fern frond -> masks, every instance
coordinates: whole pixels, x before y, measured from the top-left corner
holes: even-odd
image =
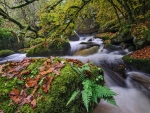
[[[82,93],[82,98],[84,105],[86,108],[86,109],[88,113],[89,102],[90,104],[91,98],[91,94],[90,94],[85,90],[83,90]]]
[[[78,90],[76,91],[74,91],[72,95],[66,105],[67,106],[70,102],[74,100],[77,95],[78,95],[80,91]]]
[[[105,100],[109,103],[113,105],[118,106],[116,103],[114,98],[112,97],[108,98],[102,98]]]
[[[97,86],[97,90],[99,90],[99,96],[100,98],[104,98],[111,97],[112,95],[112,97],[116,95],[118,95],[110,89],[104,86]]]
[[[73,67],[72,65],[72,69],[76,72],[78,72],[76,73],[80,75],[80,80],[83,81],[86,79],[84,74],[76,67]]]

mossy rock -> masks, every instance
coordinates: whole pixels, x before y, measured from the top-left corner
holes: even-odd
[[[145,58],[141,59],[130,57],[130,55],[127,55],[123,57],[123,59],[125,62],[126,63],[133,66],[137,69],[139,70],[150,74],[150,59]]]
[[[123,42],[129,43],[133,44],[133,37],[131,33],[130,29],[126,28],[127,29],[124,29],[118,32],[118,34],[116,34],[116,36],[111,39],[111,43],[114,44],[119,44]]]
[[[28,57],[33,56],[63,56],[67,54],[69,52],[70,48],[70,43],[63,39],[59,38],[58,40],[58,38],[50,41],[48,41],[43,43],[30,50],[27,52],[27,56],[30,56]]]
[[[5,57],[15,53],[14,51],[10,50],[1,50],[0,53],[0,57]]]
[[[80,61],[69,59],[57,58],[51,57],[49,58],[39,58],[33,59],[26,58],[21,62],[5,63],[7,64],[0,65],[1,68],[2,66],[2,71],[0,74],[0,110],[1,110],[5,113],[17,113],[15,112],[24,113],[78,113],[82,113],[82,111],[85,111],[85,108],[81,99],[82,98],[76,99],[67,106],[66,105],[66,104],[74,91],[81,85],[80,78],[79,74],[71,67],[74,66],[78,66],[79,69],[83,65]],[[95,81],[98,76],[103,74],[103,71],[98,69],[98,67],[91,64],[89,64],[90,66],[90,70],[88,73],[90,72],[87,77],[92,80],[102,85],[103,85],[103,81]],[[53,78],[49,85],[48,85],[47,81],[50,81],[46,78]],[[48,70],[51,69],[53,68],[53,71]],[[30,96],[32,97],[30,98],[26,98]],[[15,69],[21,69],[19,70],[15,71],[17,70]],[[24,101],[27,99],[29,101]],[[46,88],[46,93],[45,90],[45,86]],[[34,82],[37,81],[36,83]]]

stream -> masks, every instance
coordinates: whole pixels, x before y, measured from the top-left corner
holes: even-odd
[[[91,36],[86,36],[88,37],[80,37],[80,41],[70,41],[71,49],[71,50],[68,55],[69,56],[63,56],[61,57],[67,58],[78,59],[85,63],[85,62],[90,61],[90,62],[103,68],[104,70],[105,85],[110,88],[119,95],[115,96],[115,98],[118,107],[111,105],[103,100],[100,101],[98,105],[94,111],[94,113],[150,113],[150,75],[139,71],[134,68],[134,67],[126,65],[121,58],[125,55],[131,53],[127,50],[123,50],[122,48],[118,46],[114,46],[109,48],[105,48],[102,40],[100,39],[95,39]],[[0,64],[9,61],[20,61],[27,56],[24,54],[14,54],[4,58],[0,58]]]

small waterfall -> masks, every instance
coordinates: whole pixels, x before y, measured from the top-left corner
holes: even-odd
[[[79,55],[75,56],[66,56],[62,58],[67,58],[78,59],[82,61],[84,63],[88,61],[96,65],[101,66],[104,70],[105,85],[110,88],[119,95],[114,97],[117,103],[118,107],[111,105],[103,100],[101,100],[97,107],[94,111],[94,113],[150,113],[150,74],[145,74],[147,73],[140,72],[133,68],[129,67],[123,62],[122,57],[126,54],[128,54],[128,50],[123,50],[119,47],[115,45],[113,49],[108,48],[104,48],[103,41],[100,39],[95,39],[90,36],[89,36],[81,38],[79,41],[72,41],[70,42],[71,46],[71,55],[78,51],[82,51],[82,53],[85,49],[87,51],[97,46],[99,47],[97,52],[83,56]],[[3,58],[0,59],[0,63],[2,63],[8,61],[15,61],[22,60],[25,56],[25,54],[16,54]]]
[[[95,46],[99,46],[102,50],[103,46],[103,41],[100,39],[94,39],[93,36],[87,36],[86,38],[85,36],[83,40],[81,36],[79,41],[70,41],[71,49],[69,55],[73,55],[76,51],[87,49],[90,49],[88,48]],[[90,55],[89,53],[88,55]]]
[[[78,33],[74,30],[75,35],[80,39],[80,37]]]
[[[115,46],[114,47],[113,49],[105,48],[103,46],[103,42],[99,43],[96,39],[89,39],[85,38],[85,40],[81,40],[76,42],[74,42],[74,46],[72,43],[72,48],[79,48],[74,51],[77,51],[81,49],[81,42],[87,42],[85,43],[91,42],[97,44],[99,44],[99,50],[98,52],[91,55],[83,56],[65,56],[65,58],[79,59],[80,60],[84,63],[88,61],[96,65],[101,66],[104,70],[105,85],[110,88],[119,95],[114,97],[119,107],[114,106],[102,100],[97,107],[94,112],[95,113],[150,113],[149,109],[150,105],[150,75],[142,72],[137,72],[133,67],[131,68],[126,65],[123,61],[122,58],[124,55],[129,53],[129,51],[127,50],[123,50],[119,47]],[[82,44],[82,48],[86,49],[87,45]]]

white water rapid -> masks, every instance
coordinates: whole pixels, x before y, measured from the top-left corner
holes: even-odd
[[[102,100],[100,102],[96,108],[93,113],[150,113],[150,75],[148,74],[137,71],[136,72],[134,68],[130,68],[124,64],[122,58],[124,55],[129,53],[129,51],[127,50],[122,50],[122,48],[118,46],[114,46],[109,48],[104,48],[104,46],[102,40],[98,39],[94,39],[91,37],[86,37],[88,38],[83,38],[78,41],[72,42],[70,43],[72,48],[72,54],[76,51],[82,50],[81,54],[79,54],[75,56],[65,56],[65,58],[69,58],[78,59],[82,61],[82,62],[86,62],[89,61],[97,65],[102,67],[104,70],[105,85],[110,88],[119,95],[115,96],[115,98],[118,107],[111,105],[108,103]],[[95,43],[95,46],[99,45],[99,49],[96,53],[89,55],[82,56],[82,54],[85,48],[89,48],[89,44],[90,45],[94,46]],[[121,66],[123,66],[123,68],[117,69]]]
[[[100,39],[95,39],[92,36],[88,37],[80,37],[80,41],[72,41],[70,42],[71,46],[70,56],[64,56],[64,58],[80,59],[83,62],[91,61],[90,62],[102,67],[104,70],[105,85],[110,88],[119,95],[115,96],[115,97],[118,107],[111,105],[106,102],[102,100],[101,100],[96,108],[93,113],[150,113],[150,75],[142,72],[140,72],[135,69],[131,66],[128,66],[123,62],[122,57],[130,52],[127,50],[122,50],[122,48],[118,46],[104,47],[103,41]],[[16,54],[3,58],[0,59],[0,63],[2,63],[8,61],[14,61],[23,59],[25,56],[25,54]]]

